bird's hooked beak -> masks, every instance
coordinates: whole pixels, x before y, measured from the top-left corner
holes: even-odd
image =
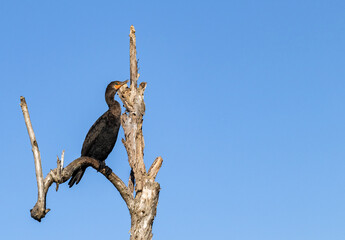
[[[125,80],[127,81],[119,82],[120,83],[114,86],[116,90],[117,90],[127,83],[129,80]]]

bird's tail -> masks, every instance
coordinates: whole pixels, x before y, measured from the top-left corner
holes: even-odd
[[[77,170],[73,173],[71,178],[68,184],[70,188],[75,184],[78,184],[80,181],[82,177],[83,176],[86,169],[87,168],[81,168]]]

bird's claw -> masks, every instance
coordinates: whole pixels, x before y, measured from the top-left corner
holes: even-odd
[[[106,177],[107,176],[108,176],[112,173],[112,169],[107,166],[106,165],[104,161],[100,162],[98,170],[99,172],[103,170],[105,170]]]
[[[105,168],[105,172],[106,176],[108,176],[112,173],[112,169],[107,166]]]

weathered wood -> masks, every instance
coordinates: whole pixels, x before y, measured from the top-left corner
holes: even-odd
[[[152,164],[148,172],[148,176],[153,178],[154,179],[156,178],[156,174],[157,175],[160,168],[162,166],[163,160],[161,156],[160,156],[155,159],[155,160]]]
[[[135,29],[133,25],[130,28],[130,35],[129,33],[130,41],[130,82],[131,90],[132,92],[136,91],[137,85],[137,81],[139,77],[137,64],[136,53],[136,42]]]
[[[129,189],[135,184],[135,198],[133,207],[130,211],[131,217],[131,240],[148,240],[152,239],[152,227],[157,208],[160,186],[155,180],[155,178],[163,162],[162,158],[158,156],[147,173],[144,161],[144,139],[142,130],[143,118],[145,111],[144,93],[147,83],[143,81],[137,88],[137,82],[139,78],[136,55],[136,44],[135,29],[131,25],[130,36],[130,75],[131,79],[129,88],[125,86],[119,89],[118,94],[123,103],[126,110],[122,115],[121,120],[125,135],[125,139],[122,140],[127,152],[129,164],[133,173],[129,180]]]
[[[31,122],[29,113],[27,105],[25,98],[21,96],[20,99],[20,104],[23,114],[26,125],[30,140],[32,148],[33,156],[34,156],[35,170],[37,183],[38,191],[38,195],[37,206],[40,210],[41,212],[45,212],[44,216],[48,211],[49,213],[49,209],[47,210],[45,209],[44,188],[43,177],[40,153],[36,139]]]
[[[130,87],[124,86],[119,89],[118,94],[124,104],[126,111],[122,114],[121,119],[122,126],[125,134],[125,139],[123,142],[127,152],[129,164],[132,170],[133,170],[136,186],[135,185],[136,192],[140,192],[143,185],[143,177],[146,172],[143,156],[144,146],[144,139],[142,131],[143,116],[145,112],[144,91],[147,83],[141,83],[138,89],[137,86],[137,82],[139,77],[137,65],[136,52],[136,41],[135,30],[133,26],[131,26],[129,35],[130,39]]]
[[[69,180],[72,176],[73,172],[80,168],[85,167],[91,167],[97,170],[99,169],[99,161],[95,159],[88,157],[80,157],[72,162],[67,166],[63,169],[60,176],[58,174],[58,167],[50,171],[47,175],[44,180],[43,197],[43,206],[41,201],[37,201],[36,205],[30,211],[33,218],[39,221],[48,213],[50,209],[46,209],[46,198],[48,191],[50,187],[54,182],[60,184],[65,182]],[[132,194],[127,187],[119,177],[113,172],[107,175],[107,167],[99,171],[116,187],[116,188],[126,203],[128,208],[133,209],[134,199]]]
[[[131,212],[131,229],[130,231],[131,235],[130,240],[151,240],[153,235],[152,230],[153,222],[156,215],[156,211],[158,203],[160,187],[159,183],[155,182],[152,178],[145,177],[144,184],[140,198],[135,198],[134,208]]]

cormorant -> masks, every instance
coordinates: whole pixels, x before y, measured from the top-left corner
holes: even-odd
[[[120,87],[128,82],[128,80],[124,81],[125,82],[115,81],[111,82],[106,88],[105,97],[106,102],[109,108],[92,126],[88,132],[84,141],[81,152],[81,156],[91,157],[100,161],[100,169],[104,168],[105,160],[108,156],[112,150],[116,142],[118,133],[120,127],[121,107],[119,103],[114,98],[116,93]],[[75,184],[79,183],[86,169],[86,167],[76,170],[72,175],[71,179],[68,184],[70,188]]]

